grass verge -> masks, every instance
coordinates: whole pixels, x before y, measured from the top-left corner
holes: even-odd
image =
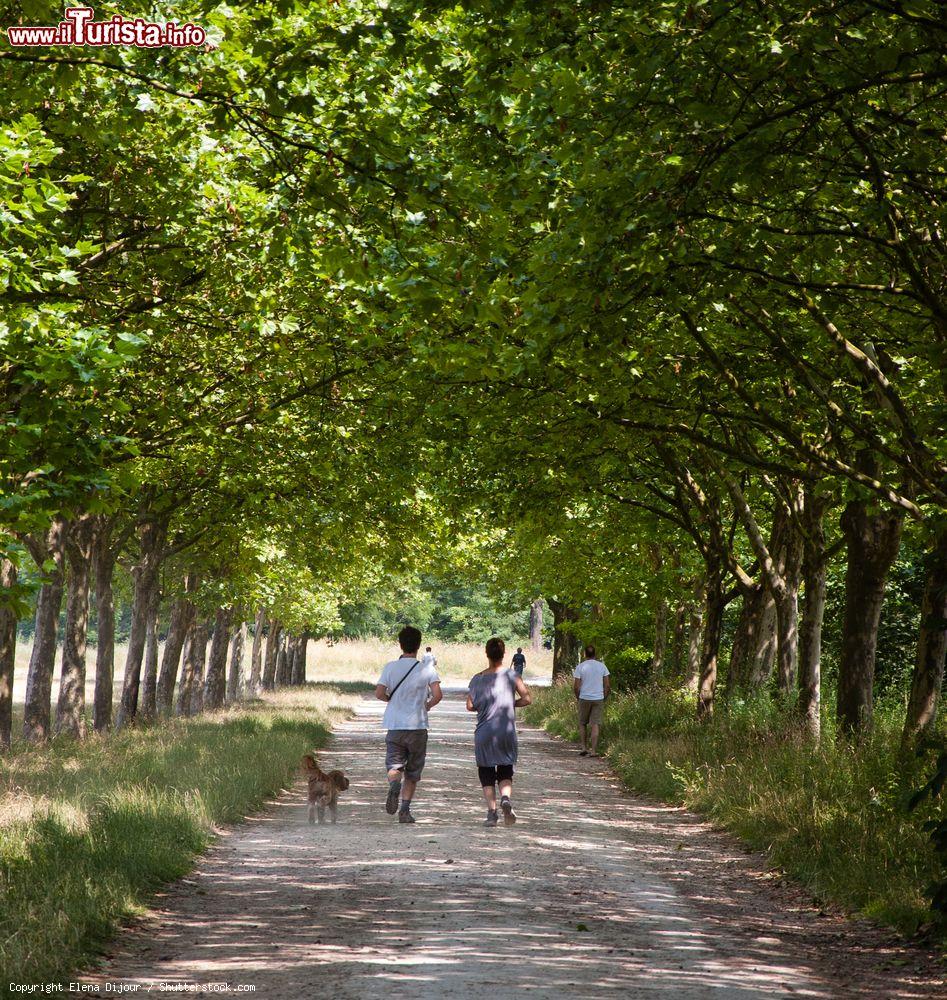
[[[325,744],[331,726],[357,699],[363,686],[308,685],[213,714],[81,742],[58,740],[44,747],[21,748],[0,761],[0,964],[5,982],[63,981],[93,955],[123,919],[141,911],[156,888],[190,870],[196,855],[207,847],[217,825],[239,821],[294,780],[302,753]]]
[[[810,746],[779,708],[768,701],[730,705],[708,725],[695,722],[692,697],[676,691],[641,690],[609,699],[601,748],[626,786],[705,814],[768,855],[772,863],[806,885],[817,900],[830,901],[911,934],[932,919],[924,892],[940,870],[923,825],[938,807],[927,806],[910,815],[904,810],[907,796],[926,779],[930,761],[905,760],[899,750],[898,712],[878,711],[874,736],[856,749],[836,743],[829,734],[818,747]],[[534,704],[526,711],[526,720],[566,739],[578,739],[575,705],[569,686],[537,692]]]

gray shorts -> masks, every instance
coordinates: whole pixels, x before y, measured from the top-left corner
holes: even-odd
[[[388,730],[386,738],[386,770],[396,769],[402,770],[405,778],[414,781],[419,781],[425,763],[428,732],[425,728],[416,730]]]

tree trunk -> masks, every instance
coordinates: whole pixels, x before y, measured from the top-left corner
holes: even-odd
[[[821,703],[821,640],[826,594],[827,557],[823,521],[826,502],[807,490],[804,511],[805,531],[802,570],[804,585],[804,598],[800,637],[797,711],[806,728],[815,740],[819,740],[821,725],[820,709]]]
[[[652,660],[650,668],[651,679],[660,679],[664,673],[667,642],[667,629],[668,607],[663,595],[659,600],[655,612],[654,626],[655,630]]]
[[[64,581],[64,521],[57,516],[53,521],[42,543],[34,541],[30,546],[31,553],[40,567],[47,559],[55,563],[39,593],[36,608],[34,639],[28,671],[24,710],[23,734],[26,740],[34,742],[45,741],[50,735],[51,707],[51,692],[57,645],[58,623],[62,601]]]
[[[229,608],[221,608],[216,611],[215,623],[209,658],[204,691],[204,709],[212,711],[218,709],[223,705],[226,687],[227,654],[230,641],[230,633],[233,611]]]
[[[112,718],[114,675],[115,621],[113,590],[114,570],[118,553],[112,544],[110,523],[101,517],[97,522],[93,546],[93,553],[97,623],[96,668],[93,708],[93,728],[96,733],[106,733],[111,726]]]
[[[277,662],[282,630],[277,619],[271,619],[268,624],[262,683],[262,690],[274,690],[276,684]]]
[[[179,716],[186,716],[190,714],[191,694],[193,684],[195,647],[194,640],[198,625],[196,616],[190,619],[186,631],[181,656],[181,673],[175,705],[175,714]]]
[[[265,611],[261,608],[256,613],[254,625],[254,634],[251,655],[251,667],[248,685],[248,692],[251,697],[256,697],[260,691],[262,669],[263,633],[265,622]]]
[[[776,647],[777,657],[777,690],[781,696],[786,697],[796,687],[798,672],[798,660],[799,640],[798,585],[789,588],[776,603],[777,641]]]
[[[297,650],[294,666],[294,674],[293,683],[301,686],[306,684],[307,678],[307,659],[308,647],[310,636],[308,632],[303,632],[299,639],[299,644]]]
[[[285,678],[285,684],[292,687],[295,667],[295,659],[298,646],[298,636],[287,636],[284,641],[284,647],[286,651]]]
[[[739,691],[753,690],[751,678],[756,681],[757,666],[766,625],[766,613],[772,602],[772,598],[763,581],[755,581],[753,586],[741,586],[741,608],[730,653],[727,681],[727,695]]]
[[[687,634],[688,614],[688,608],[685,602],[680,602],[675,606],[670,647],[670,671],[675,678],[681,677],[685,669],[685,646]]]
[[[87,638],[94,533],[94,523],[91,515],[83,514],[68,522],[64,534],[65,553],[68,566],[66,612],[60,680],[55,731],[78,739],[86,736],[85,697]]]
[[[283,687],[287,685],[289,681],[288,656],[287,645],[294,641],[292,637],[288,637],[284,634],[281,638],[278,654],[277,665],[276,679],[278,687]]]
[[[288,640],[287,651],[287,678],[286,683],[291,686],[295,684],[296,668],[296,661],[299,653],[300,641],[300,637],[297,635],[292,637]]]
[[[294,664],[293,683],[298,686],[303,686],[306,682],[307,653],[308,653],[309,636],[308,632],[303,632],[299,638],[296,657]]]
[[[873,717],[873,685],[877,636],[887,574],[898,553],[903,515],[897,512],[871,512],[865,501],[855,499],[847,505],[840,520],[847,546],[847,563],[845,583],[845,601],[838,683],[837,714],[840,735],[859,735],[870,730]]]
[[[532,649],[534,653],[539,653],[542,648],[543,608],[543,603],[542,598],[537,598],[531,603],[529,617],[529,634]]]
[[[247,621],[241,621],[239,627],[234,631],[230,648],[230,661],[226,697],[228,702],[235,702],[242,696],[244,687],[244,651],[248,629]]]
[[[149,613],[146,625],[145,647],[141,696],[141,716],[144,722],[153,722],[157,717],[157,694],[159,646],[158,634],[161,599],[160,589],[156,586],[153,593],[153,603]]]
[[[761,598],[761,607],[758,613],[758,622],[748,660],[747,691],[754,692],[762,690],[767,686],[772,676],[776,658],[777,646],[777,628],[776,605],[769,587],[763,586]]]
[[[773,596],[776,606],[777,640],[777,688],[785,697],[795,684],[798,666],[798,594],[802,555],[801,537],[792,516],[801,512],[803,496],[801,484],[793,481],[785,484],[791,498],[788,509],[784,496],[778,495],[769,544],[764,540],[761,528],[736,479],[725,472],[721,472],[733,500],[735,511],[744,525],[748,538],[761,566],[764,580]]]
[[[139,525],[139,559],[133,570],[134,590],[131,628],[124,672],[122,693],[115,728],[120,729],[134,721],[138,712],[141,671],[145,648],[149,620],[153,606],[155,590],[158,586],[158,574],[163,554],[166,531],[166,525],[156,520],[148,520]]]
[[[780,523],[778,527],[781,543],[776,552],[776,572],[781,586],[774,591],[777,633],[776,652],[777,666],[776,673],[778,693],[787,698],[797,685],[799,648],[799,590],[803,556],[803,540],[797,525],[780,506],[778,510]],[[804,516],[800,502],[795,509]]]
[[[12,716],[16,642],[18,621],[12,598],[12,592],[17,582],[17,566],[9,559],[0,557],[0,588],[5,592],[0,598],[0,750],[10,749],[12,736]]]
[[[167,638],[165,644],[157,687],[157,711],[164,715],[170,715],[174,701],[174,692],[185,643],[198,611],[190,598],[196,591],[199,585],[198,576],[189,572],[184,579],[184,593],[176,599],[172,607]]]
[[[298,637],[293,635],[288,635],[285,640],[284,647],[286,652],[285,665],[285,680],[281,682],[291,686],[294,683],[295,663],[298,645]]]
[[[564,603],[553,599],[546,600],[553,613],[554,631],[553,672],[553,683],[562,678],[569,678],[579,662],[580,642],[569,626],[578,618],[577,612]]]
[[[176,715],[192,716],[202,703],[204,665],[208,635],[207,625],[195,616],[188,631],[184,646],[182,674],[178,692]],[[199,691],[200,698],[195,697]]]
[[[700,673],[703,630],[703,622],[700,604],[696,603],[690,606],[687,659],[684,676],[684,684],[687,690],[695,694],[697,692]]]
[[[192,641],[193,650],[192,675],[190,706],[190,715],[200,715],[204,709],[204,693],[205,671],[207,656],[207,647],[210,636],[209,622],[201,622],[195,631]]]
[[[930,731],[936,719],[938,702],[943,681],[947,651],[947,529],[942,529],[935,540],[934,546],[926,556],[927,570],[921,608],[921,616],[907,712],[903,733],[903,742],[907,747],[919,736]]]
[[[710,563],[708,567],[706,583],[700,670],[700,675],[697,690],[697,719],[708,720],[713,716],[716,689],[719,648],[725,600],[723,594],[722,566],[718,563]]]

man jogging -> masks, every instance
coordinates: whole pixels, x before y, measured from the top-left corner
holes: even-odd
[[[595,648],[589,644],[585,649],[585,659],[575,668],[573,690],[578,703],[579,734],[583,748],[579,755],[597,757],[597,746],[603,715],[604,700],[610,693],[609,672],[604,663],[595,658]]]
[[[522,647],[518,647],[516,652],[513,656],[511,662],[512,667],[518,677],[522,677],[526,664],[526,658],[523,652]]]
[[[421,642],[421,632],[416,628],[407,625],[398,635],[402,656],[386,664],[376,686],[375,694],[378,699],[387,703],[382,723],[386,730],[386,766],[389,785],[385,808],[389,814],[399,813],[399,823],[414,823],[410,805],[425,763],[428,729],[428,711],[443,699],[439,678],[433,665],[419,660],[417,655]]]

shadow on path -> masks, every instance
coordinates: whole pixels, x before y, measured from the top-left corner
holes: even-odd
[[[340,801],[338,826],[308,826],[303,783],[281,797],[265,814],[226,833],[191,875],[158,899],[153,915],[118,941],[120,950],[90,982],[248,984],[262,997],[482,997],[521,991],[537,997],[624,995],[645,998],[761,1000],[776,997],[934,997],[938,992],[912,985],[909,976],[882,969],[883,957],[852,954],[858,928],[846,922],[820,918],[807,906],[788,907],[766,884],[765,868],[707,825],[680,810],[627,795],[601,765],[537,730],[522,729],[514,798],[520,820],[514,827],[486,829],[472,748],[472,718],[464,709],[462,692],[454,688],[433,713],[427,764],[415,806],[416,825],[402,826],[384,812],[382,704],[365,700],[319,755],[323,768],[343,768],[352,784]]]

